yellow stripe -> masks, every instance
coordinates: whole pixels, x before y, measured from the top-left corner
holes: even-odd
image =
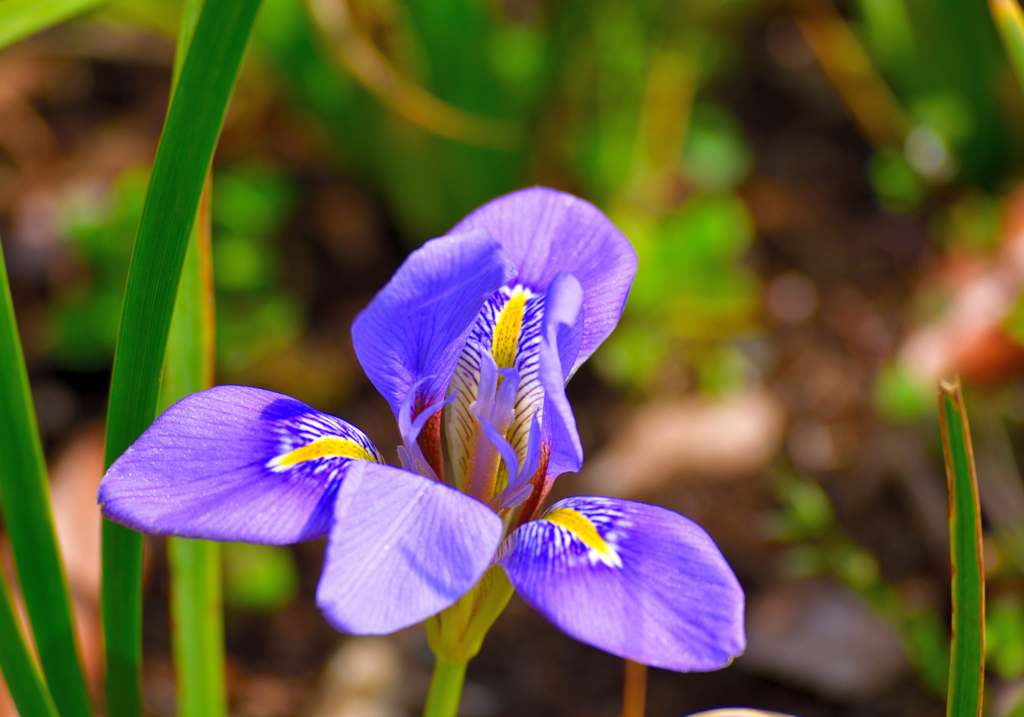
[[[348,458],[375,461],[376,457],[360,444],[349,439],[343,439],[331,437],[324,437],[276,458],[271,462],[271,466],[275,468],[289,467],[305,461],[328,457]]]
[[[526,292],[519,288],[514,291],[498,317],[493,334],[491,352],[498,368],[510,368],[514,366],[527,298]]]
[[[566,529],[579,539],[605,563],[614,566],[621,566],[621,561],[615,548],[601,536],[592,522],[583,514],[573,508],[560,508],[546,515],[542,519],[560,526]]]

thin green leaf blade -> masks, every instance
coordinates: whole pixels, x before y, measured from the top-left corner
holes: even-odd
[[[207,0],[204,4],[168,112],[155,160],[130,267],[112,377],[107,427],[106,462],[108,466],[149,426],[156,412],[163,361],[179,279],[204,182],[260,2],[256,0]],[[103,527],[103,589],[102,604],[107,665],[106,701],[110,717],[141,715],[141,577],[142,535],[105,520]]]
[[[41,717],[58,717],[55,705],[39,672],[20,626],[5,570],[0,563],[0,668],[17,709],[22,715],[37,715]]]
[[[0,5],[0,49],[61,23],[77,15],[104,4],[108,0],[1,0]]]
[[[0,502],[39,656],[56,705],[65,717],[91,714],[90,697],[79,657],[70,597],[53,523],[45,463],[15,319],[4,261],[0,253],[0,457]]]
[[[950,503],[949,513],[952,571],[953,634],[951,651],[947,711],[948,717],[977,717],[981,714],[984,677],[984,579],[979,495],[970,432],[959,381],[940,383],[939,396],[942,436]]]

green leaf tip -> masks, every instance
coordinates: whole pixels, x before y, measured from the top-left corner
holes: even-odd
[[[980,506],[977,479],[969,426],[959,379],[939,383],[939,403],[943,449],[949,494],[949,514],[952,579],[952,641],[947,706],[947,717],[977,717],[981,714],[984,682],[984,629],[985,595]]]

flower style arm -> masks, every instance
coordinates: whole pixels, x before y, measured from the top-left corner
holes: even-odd
[[[326,535],[332,520],[334,496],[350,468],[357,463],[384,462],[378,451],[362,432],[340,419],[318,411],[293,398],[265,390],[239,386],[220,386],[188,396],[172,406],[111,466],[100,486],[98,498],[106,518],[150,534],[285,545]]]
[[[558,502],[538,520],[524,524],[508,537],[500,549],[498,561],[521,596],[562,631],[579,640],[616,655],[652,666],[678,671],[701,671],[722,668],[746,648],[743,627],[744,597],[738,581],[710,537],[696,523],[666,509],[623,500],[579,496]]]
[[[544,420],[543,441],[550,453],[546,471],[544,493],[554,478],[566,472],[579,472],[583,462],[583,451],[574,415],[565,391],[565,385],[573,370],[581,347],[585,323],[583,290],[579,281],[572,274],[560,273],[552,282],[547,294],[540,347],[540,377],[544,390]]]

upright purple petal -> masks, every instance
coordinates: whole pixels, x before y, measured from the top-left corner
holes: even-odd
[[[616,325],[623,309],[637,266],[636,254],[626,238],[594,205],[570,195],[540,186],[511,193],[490,202],[473,212],[452,230],[452,235],[475,230],[485,230],[500,243],[516,267],[517,282],[543,294],[559,272],[568,272],[577,277],[583,287],[585,324],[580,351],[572,368],[572,372],[589,357]]]
[[[540,352],[540,379],[544,391],[543,438],[550,451],[547,467],[547,476],[549,480],[565,472],[578,472],[583,463],[583,451],[573,412],[565,392],[565,383],[579,354],[585,322],[584,309],[585,298],[579,281],[571,274],[559,273],[552,282],[546,298]]]
[[[574,638],[624,658],[675,671],[713,670],[725,666],[746,647],[743,625],[744,596],[735,576],[712,540],[698,525],[666,509],[615,499],[579,497],[559,501],[542,518],[522,525],[503,543],[498,561],[521,596],[559,628]]]
[[[318,411],[293,398],[261,389],[239,386],[221,386],[188,396],[172,406],[112,465],[100,485],[98,499],[107,518],[150,534],[285,545],[326,535],[332,519],[334,494],[352,464],[384,460],[366,436],[347,422]]]
[[[486,299],[515,275],[512,265],[498,243],[481,231],[452,234],[429,241],[410,255],[387,284],[355,319],[352,330],[355,351],[367,375],[398,417],[403,401],[417,382],[423,382],[418,389],[416,412],[442,399],[470,328]]]
[[[501,519],[484,504],[437,481],[386,465],[363,463],[353,467],[339,490],[322,576],[317,590],[317,604],[336,629],[355,634],[386,634],[413,625],[449,607],[478,582],[491,563],[504,531]]]

